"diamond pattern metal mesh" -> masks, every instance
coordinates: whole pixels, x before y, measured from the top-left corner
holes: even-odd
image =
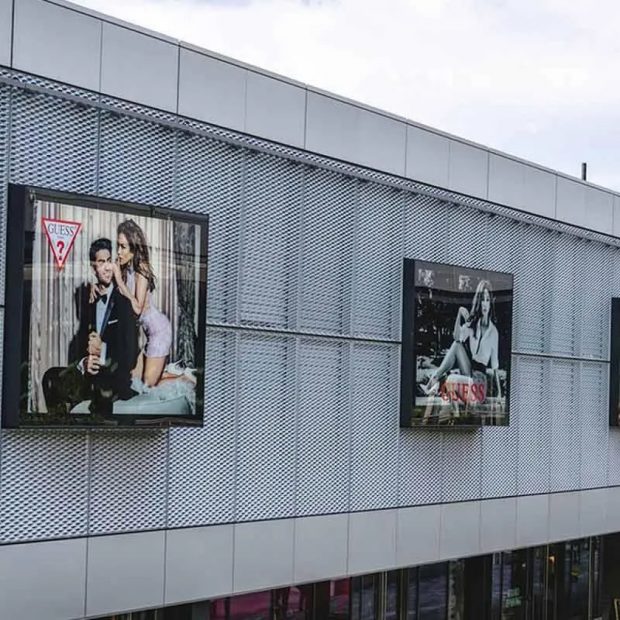
[[[620,428],[609,428],[608,441],[608,468],[607,483],[610,485],[620,485]],[[612,266],[611,278],[609,284],[612,296],[620,296],[620,249],[616,248],[609,248],[607,259]],[[609,377],[609,368],[605,368],[603,376],[606,385],[608,385]]]
[[[620,434],[607,428],[609,296],[620,295],[620,252],[614,239],[477,200],[200,123],[15,72],[16,89],[0,83],[0,235],[4,225],[7,180],[210,214],[206,415],[204,428],[142,433],[3,432],[0,436],[0,542],[5,542],[383,508],[620,484]],[[511,426],[460,433],[398,429],[402,256],[515,273]],[[3,255],[0,251],[0,296],[4,293]]]
[[[295,484],[295,457],[296,415],[295,388],[296,340],[292,338],[243,334],[240,339],[238,360],[239,368],[238,390],[236,474],[236,516],[240,521],[246,520],[292,516],[294,512]]]
[[[308,515],[329,512],[346,512],[349,506],[349,481],[351,405],[347,388],[351,362],[349,346],[343,343],[317,339],[301,339],[299,346],[299,356],[297,368],[299,385],[298,398],[296,485],[296,515]]]
[[[487,214],[486,234],[486,256],[485,267],[490,270],[513,273],[513,265],[516,261],[520,238],[520,228],[516,226],[514,221],[507,218],[493,214]]]
[[[611,486],[616,486],[620,485],[620,429],[616,428],[612,428],[609,433],[608,444],[608,455],[607,484]]]
[[[442,502],[479,499],[481,495],[482,438],[482,429],[474,431],[445,433],[442,444],[443,448],[442,459],[443,463],[442,476]]]
[[[10,88],[0,83],[0,247],[4,247],[6,236],[7,183],[9,170],[9,118]],[[4,305],[4,297],[5,293],[4,286],[5,264],[5,257],[4,252],[0,251],[0,305]]]
[[[514,277],[513,328],[513,350],[527,352],[546,352],[548,348],[552,307],[550,294],[552,273],[548,266],[553,263],[553,242],[554,232],[525,224],[521,224],[513,242],[518,247],[513,258],[512,270]]]
[[[447,223],[448,229],[448,263],[461,264],[465,257],[469,266],[477,268],[488,268],[486,259],[488,242],[487,237],[487,230],[488,216],[482,212],[457,208],[453,208],[450,212],[450,216]]]
[[[436,262],[448,262],[447,250],[448,246],[448,228],[445,224],[449,219],[451,210],[457,207],[439,199],[423,196],[408,194],[405,200],[405,257],[423,259]]]
[[[4,351],[4,325],[5,309],[4,307],[0,307],[0,351]],[[4,361],[3,356],[0,355],[0,394],[2,394],[3,378],[3,365]],[[2,445],[2,436],[0,432],[0,489],[1,487],[1,467]]]
[[[581,454],[581,488],[589,488],[605,486],[607,482],[606,464],[608,449],[608,440],[611,434],[608,424],[608,366],[604,364],[582,362],[579,387],[580,393],[579,397]]]
[[[518,434],[519,420],[512,403],[510,427],[483,427],[482,433],[481,498],[506,497],[517,495],[518,451]],[[514,383],[513,381],[512,393],[514,393]]]
[[[178,527],[192,525],[196,523],[208,524],[234,521],[235,446],[236,412],[235,398],[237,383],[236,369],[237,355],[237,334],[233,331],[209,329],[207,333],[207,362],[205,400],[208,404],[204,427],[200,429],[175,428],[170,431],[168,495],[168,527]]]
[[[549,412],[551,424],[551,491],[555,492],[573,489],[580,479],[581,461],[581,452],[574,448],[579,445],[581,430],[580,419],[584,412],[579,406],[578,397],[575,387],[575,379],[579,372],[579,363],[555,360],[551,362],[549,390]]]
[[[519,388],[511,390],[511,418],[518,418],[518,494],[548,493],[550,488],[551,425],[549,423],[549,401],[548,386],[550,386],[550,361],[526,357],[518,357],[515,361],[515,379],[513,384]]]
[[[442,448],[443,434],[432,432],[420,432],[413,430],[405,430],[399,434],[399,506],[407,506],[437,503],[441,501],[442,495],[442,461],[443,453]]]
[[[89,523],[88,534],[95,534],[163,528],[166,523],[166,502],[168,463],[168,434],[163,431],[133,431],[117,432],[95,431],[91,433]]]
[[[16,91],[13,96],[10,165],[12,182],[90,194],[94,194],[96,189],[98,130],[98,111],[90,107],[80,106],[74,103],[23,91]]]
[[[354,344],[352,348],[350,387],[352,391],[351,434],[351,510],[361,510],[392,507],[397,503],[398,448],[399,429],[398,412],[398,348],[386,345]],[[380,468],[375,465],[381,463]]]
[[[244,152],[240,149],[199,136],[183,134],[178,139],[177,175],[176,186],[176,204],[180,209],[208,214],[210,218],[209,225],[209,247],[207,320],[215,322],[237,324],[237,299],[239,272],[240,221],[244,182]]]
[[[402,274],[403,212],[404,203],[402,194],[397,190],[370,183],[362,183],[359,188],[359,200],[355,225],[356,234],[353,264],[354,274],[353,309],[353,334],[359,337],[372,337],[384,339],[398,338],[400,333],[400,307]]]
[[[301,295],[299,311],[299,327],[304,330],[312,330],[319,333],[349,334],[351,330],[351,298],[353,273],[354,227],[357,198],[357,185],[354,179],[341,177],[331,172],[315,168],[307,169],[305,179],[303,216],[303,240],[301,270]]]
[[[298,289],[297,276],[300,253],[300,231],[303,169],[299,166],[271,156],[256,153],[247,155],[242,230],[241,321],[245,325],[286,328],[296,326]]]
[[[609,352],[610,298],[609,283],[612,278],[613,264],[604,259],[608,256],[607,248],[598,246],[589,241],[580,242],[580,269],[577,280],[580,286],[580,301],[581,311],[579,356],[594,359],[608,358]]]
[[[580,253],[579,248],[580,242],[575,236],[557,233],[552,236],[553,242],[553,270],[554,276],[551,281],[551,287],[550,291],[553,310],[551,320],[550,350],[554,353],[568,356],[577,354],[579,335],[581,327],[581,318],[580,311],[583,286],[579,271]]]
[[[174,170],[176,150],[176,134],[168,128],[149,122],[119,115],[109,112],[102,112],[100,126],[99,184],[98,193],[105,197],[156,205],[164,207],[172,206],[174,189]]]
[[[89,469],[88,464],[88,435],[84,432],[2,431],[2,459],[0,501],[0,542],[12,542],[56,537],[83,536],[87,534]]]

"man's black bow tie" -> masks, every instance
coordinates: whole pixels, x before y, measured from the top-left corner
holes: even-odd
[[[97,299],[97,301],[101,301],[105,304],[107,303],[108,295],[106,292],[105,294],[99,295]]]

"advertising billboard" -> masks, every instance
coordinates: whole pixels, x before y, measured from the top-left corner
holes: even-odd
[[[50,427],[67,426],[139,426],[202,425],[204,405],[204,377],[207,268],[207,217],[152,207],[116,202],[20,186],[10,186],[7,227],[7,272],[6,276],[2,420],[3,427],[36,426]]]
[[[509,424],[509,405],[513,288],[513,275],[504,273],[410,259],[404,260],[402,359],[401,363],[401,427],[430,427],[504,425]]]
[[[612,298],[611,311],[611,331],[610,354],[610,379],[609,383],[610,387],[609,398],[609,422],[610,426],[620,426],[620,298]]]

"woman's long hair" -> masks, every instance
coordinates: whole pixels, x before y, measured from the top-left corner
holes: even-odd
[[[123,234],[127,240],[129,248],[133,255],[131,265],[135,273],[138,273],[147,279],[149,292],[155,290],[155,277],[150,263],[149,250],[145,235],[140,226],[133,219],[127,219],[119,224],[117,228],[117,235]],[[125,271],[129,267],[129,263],[121,268],[123,273],[123,277],[126,281],[126,275]]]
[[[491,283],[487,280],[483,279],[478,283],[472,303],[472,306],[468,323],[472,329],[476,329],[480,320],[482,317],[482,300],[485,289],[489,294],[490,304],[488,317],[490,322],[493,318],[494,314],[494,307]]]

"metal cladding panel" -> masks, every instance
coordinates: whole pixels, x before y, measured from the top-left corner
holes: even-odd
[[[489,213],[487,215],[484,268],[500,272],[513,273],[513,265],[516,259],[517,251],[520,240],[521,228],[514,221],[507,218]],[[513,332],[514,330],[514,316],[513,318]]]
[[[404,257],[439,262],[448,262],[448,235],[449,231],[447,223],[449,219],[451,210],[458,208],[456,206],[432,197],[408,194],[405,200],[405,230]]]
[[[443,455],[442,444],[445,433],[416,429],[408,429],[400,433],[399,440],[399,506],[409,506],[439,503],[442,497],[442,459]]]
[[[620,485],[620,427],[608,427],[607,472],[607,484],[616,486]],[[616,297],[620,296],[620,248],[609,248],[609,259],[612,264],[611,280],[609,284],[611,289],[611,295]],[[606,386],[609,386],[610,374],[610,370],[608,366],[603,373],[603,378]]]
[[[608,451],[607,455],[608,459],[607,470],[607,485],[618,486],[620,485],[620,428],[610,428],[608,440]]]
[[[507,497],[517,495],[518,451],[518,431],[519,421],[511,404],[511,421],[509,427],[483,427],[482,432],[481,498]],[[513,357],[513,370],[518,365]],[[514,381],[511,387],[511,394],[514,394]]]
[[[445,224],[448,228],[448,262],[455,264],[465,264],[470,267],[488,269],[488,243],[487,236],[488,216],[481,212],[456,208],[450,211],[450,217]]]
[[[209,214],[208,267],[208,291],[207,320],[233,324],[237,322],[239,270],[240,218],[243,197],[245,153],[241,149],[197,135],[182,134],[178,140],[176,195],[176,204],[180,209]]]
[[[242,220],[242,245],[241,254],[242,266],[240,312],[240,322],[245,325],[268,327],[291,328],[296,326],[301,232],[300,228],[301,216],[303,169],[302,167],[273,156],[259,153],[247,153],[244,201]]]
[[[87,535],[87,527],[89,474],[88,461],[88,436],[86,432],[43,432],[39,431],[3,430],[2,435],[2,459],[0,501],[0,543]]]
[[[579,407],[578,398],[578,392],[575,388],[576,379],[579,375],[580,367],[579,362],[555,360],[551,362],[549,392],[549,414],[551,430],[551,472],[550,491],[555,492],[570,490],[580,481],[581,459],[581,451],[575,449],[580,440],[581,427],[580,418],[585,412]]]
[[[351,423],[351,510],[357,511],[397,506],[398,448],[399,425],[398,418],[398,382],[399,348],[392,345],[354,344],[351,353],[351,375],[350,384],[352,404]]]
[[[608,365],[603,363],[582,362],[579,386],[580,394],[579,398],[580,426],[581,470],[580,484],[581,488],[590,488],[606,486],[608,484],[607,463],[608,444],[611,435],[607,417],[603,414],[608,413]]]
[[[568,356],[578,354],[578,338],[581,327],[580,300],[583,293],[583,283],[579,275],[579,264],[581,256],[579,249],[580,244],[579,239],[571,235],[556,233],[553,237],[553,275],[550,292],[553,311],[551,317],[550,351],[554,353]]]
[[[315,168],[307,169],[305,180],[302,230],[303,234],[300,284],[301,290],[299,325],[300,329],[335,334],[349,334],[351,325],[351,296],[352,288],[355,218],[357,198],[357,182],[352,178],[343,178],[335,173]]]
[[[26,91],[16,91],[13,96],[11,125],[10,178],[12,182],[90,194],[94,194],[96,188],[98,133],[98,113],[95,109],[53,97],[37,95]]]
[[[585,358],[602,359],[609,358],[609,333],[611,304],[610,283],[613,277],[613,265],[608,259],[608,248],[595,245],[583,239],[580,244],[580,269],[577,280],[580,286],[581,315],[580,328],[580,343],[578,355]]]
[[[394,189],[371,183],[361,183],[359,189],[359,201],[356,215],[355,230],[355,252],[353,260],[353,335],[360,337],[371,337],[383,339],[400,338],[400,309],[402,274],[403,222],[403,198],[402,193]]]
[[[101,114],[100,129],[100,149],[98,194],[104,197],[155,205],[165,207],[172,206],[174,191],[174,173],[176,153],[176,133],[167,128],[152,122],[124,116],[116,112],[106,111]]]
[[[4,247],[6,236],[7,187],[9,168],[9,116],[11,92],[8,86],[0,84],[0,247]],[[4,304],[5,289],[4,285],[5,263],[5,257],[4,252],[0,251],[0,305]]]
[[[444,432],[442,462],[442,502],[449,502],[478,499],[481,497],[482,438],[482,428],[474,431],[470,430],[463,432]]]
[[[168,494],[168,527],[180,527],[198,524],[210,524],[234,521],[236,403],[235,398],[236,390],[237,334],[233,331],[209,329],[207,333],[207,357],[205,399],[206,413],[203,428],[197,429],[175,428],[170,430]]]
[[[443,190],[424,186],[150,109],[21,74],[8,74],[31,90],[0,84],[0,227],[4,226],[7,180],[209,214],[206,405],[205,428],[138,432],[3,432],[0,436],[0,543],[385,508],[596,487],[620,483],[620,434],[609,430],[607,416],[609,297],[620,296],[620,251],[582,231]],[[513,350],[510,426],[453,432],[398,428],[398,412],[403,256],[514,273]]]
[[[296,395],[295,372],[297,349],[295,338],[244,334],[240,340],[238,358],[239,371],[238,394],[236,473],[236,518],[240,521],[291,516],[295,515],[295,450],[296,428]]]
[[[168,433],[160,430],[131,431],[125,432],[92,431],[91,436],[89,520],[88,534],[158,529],[166,526],[166,502],[168,463]]]
[[[297,432],[296,489],[296,515],[308,515],[329,512],[346,512],[349,507],[349,485],[351,406],[347,389],[350,364],[350,352],[347,344],[327,340],[313,339],[301,339],[299,347],[298,372],[299,392]]]
[[[0,306],[0,351],[4,351],[4,328],[5,308]],[[3,384],[3,376],[4,360],[4,356],[0,355],[0,394],[2,394]],[[0,431],[0,487],[1,489],[2,459],[2,434]],[[0,505],[0,516],[1,514],[1,503]]]
[[[518,494],[548,493],[550,486],[551,426],[549,422],[548,386],[550,385],[550,361],[525,356],[517,358],[515,373],[515,383],[519,388],[511,392],[513,399],[511,404],[512,412],[511,417],[518,417]]]
[[[522,352],[541,353],[548,350],[551,315],[551,298],[549,294],[551,287],[552,272],[549,267],[553,262],[553,231],[522,224],[525,230],[520,230],[517,234],[518,249],[513,258],[512,272],[514,273],[513,332],[513,349]]]

